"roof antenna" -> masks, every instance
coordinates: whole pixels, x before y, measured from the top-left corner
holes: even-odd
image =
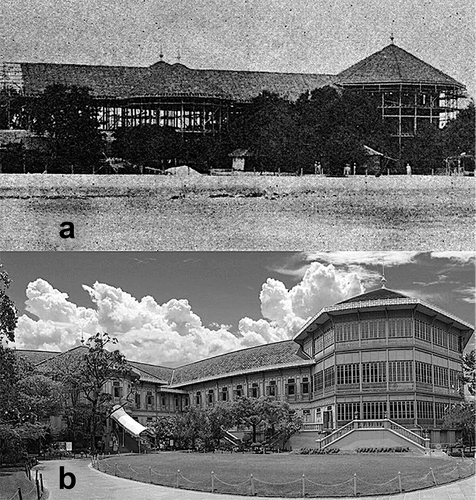
[[[180,48],[177,48],[177,63],[180,63],[181,59],[181,55]]]
[[[163,47],[161,42],[160,47],[160,51],[159,55],[160,61],[161,63],[163,60],[164,55],[163,52]]]
[[[392,30],[390,37],[391,43],[393,46],[394,42],[394,35]]]
[[[381,288],[384,289],[386,288],[386,285],[387,281],[385,277],[385,270],[384,261],[382,264],[382,275],[381,282],[382,284]]]

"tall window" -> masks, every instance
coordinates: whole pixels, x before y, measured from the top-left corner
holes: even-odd
[[[417,382],[430,384],[432,383],[432,365],[427,363],[417,361],[415,365],[416,371],[416,380]]]
[[[390,401],[390,419],[414,419],[414,401]]]
[[[334,332],[333,328],[330,328],[326,330],[323,335],[323,345],[324,349],[334,344]]]
[[[324,385],[323,384],[324,380],[323,375],[323,371],[319,371],[313,375],[314,379],[314,390],[317,391],[322,391]]]
[[[337,406],[337,421],[350,421],[354,419],[360,419],[360,402],[353,402],[351,403],[339,403]]]
[[[153,392],[151,391],[147,391],[146,400],[146,404],[148,409],[150,409],[150,407],[153,407],[154,403],[154,399]]]
[[[451,389],[455,391],[458,391],[460,387],[460,380],[461,372],[457,370],[449,369],[449,384]]]
[[[412,361],[390,361],[389,364],[389,382],[413,382],[413,370]]]
[[[276,381],[270,381],[268,386],[266,388],[266,392],[267,396],[271,396],[275,397],[277,394],[277,392]]]
[[[362,381],[364,384],[369,383],[382,383],[386,382],[386,363],[383,361],[379,362],[362,363]]]
[[[385,320],[381,319],[382,320],[369,320],[361,322],[361,339],[370,339],[385,338],[386,334],[385,333]]]
[[[381,419],[385,418],[386,414],[386,401],[378,401],[376,402],[363,402],[362,406],[363,412],[363,419],[367,420],[368,419]]]
[[[303,380],[301,384],[301,394],[309,394],[310,390],[308,377],[303,377]]]
[[[135,405],[136,409],[140,409],[141,405],[141,396],[140,392],[136,392],[135,395]]]
[[[417,401],[417,415],[419,419],[433,419],[433,403],[430,401]]]
[[[350,322],[348,323],[343,323],[335,325],[336,338],[336,342],[354,341],[359,339],[358,326],[357,322]]]
[[[221,400],[224,401],[228,401],[228,387],[222,387],[221,394]]]
[[[428,323],[424,321],[420,320],[415,320],[415,336],[416,338],[427,342],[431,342],[431,325]]]
[[[251,389],[250,387],[249,389],[250,397],[254,398],[258,398],[259,396],[259,387],[258,383],[252,383]]]
[[[360,383],[360,368],[358,363],[353,363],[355,364],[337,365],[337,385],[358,384]]]
[[[459,338],[458,334],[452,333],[448,335],[448,337],[449,349],[455,352],[459,352]]]
[[[208,406],[213,405],[215,398],[214,390],[212,389],[211,388],[208,392],[207,397],[207,404],[210,405]]]
[[[437,386],[444,387],[448,387],[448,368],[443,367],[435,365],[433,367],[434,384]]]
[[[319,353],[323,350],[323,337],[324,336],[320,335],[316,337],[314,341],[314,351],[315,355]]]
[[[388,320],[389,332],[388,331],[389,337],[412,337],[412,322],[411,318],[395,318]]]
[[[437,327],[433,327],[433,343],[436,345],[443,347],[447,347],[447,332],[441,328]]]
[[[324,374],[324,379],[325,387],[331,387],[335,385],[335,372],[334,367],[330,367],[325,369]]]
[[[435,418],[438,420],[442,420],[449,406],[447,403],[435,402]]]
[[[114,399],[118,399],[122,398],[123,393],[123,389],[121,383],[118,381],[114,381],[113,384],[113,395]]]
[[[295,379],[291,378],[293,379],[288,379],[286,386],[285,385],[286,395],[290,396],[295,395],[296,391]]]
[[[234,389],[234,394],[235,398],[239,398],[243,396],[243,386],[240,384],[239,383],[236,387],[235,391]]]
[[[202,400],[202,396],[200,391],[197,391],[195,395],[195,402],[196,406],[201,406]]]

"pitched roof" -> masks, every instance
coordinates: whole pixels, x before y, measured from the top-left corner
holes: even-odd
[[[100,66],[44,63],[20,63],[23,88],[26,95],[40,94],[47,86],[54,84],[88,87],[94,97],[126,98],[152,96],[179,96],[183,95],[213,98],[231,99],[237,101],[249,101],[265,90],[276,93],[291,100],[295,100],[303,93],[332,83],[335,77],[322,74],[305,74],[191,69],[181,64],[171,64],[159,62],[149,67]]]
[[[170,383],[174,370],[173,368],[164,367],[151,364],[128,360],[128,364],[132,366],[135,370],[139,372],[140,378],[142,381],[159,383],[166,384]]]
[[[337,75],[337,81],[341,84],[397,83],[423,83],[456,86],[463,89],[465,86],[441,71],[394,44],[390,44],[379,51],[360,61]]]
[[[408,297],[398,292],[389,289],[383,288],[378,289],[370,291],[350,298],[340,302],[337,304],[344,304],[348,303],[366,301],[379,300],[401,298],[408,298]]]
[[[262,345],[224,354],[211,358],[195,362],[175,369],[171,385],[174,386],[179,386],[194,382],[228,376],[239,373],[266,370],[283,367],[304,365],[314,363],[306,355],[300,354],[298,345],[292,340],[285,341]]]
[[[62,353],[55,351],[41,351],[25,349],[15,349],[15,354],[20,357],[24,358],[29,361],[33,365],[37,365]]]

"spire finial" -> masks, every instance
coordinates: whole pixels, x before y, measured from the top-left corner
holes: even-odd
[[[394,44],[394,34],[392,30],[390,37],[391,43],[392,44]]]
[[[177,62],[180,63],[181,57],[181,55],[180,48],[177,48]]]
[[[160,51],[159,55],[160,61],[163,61],[164,54],[163,53],[163,47],[161,43],[160,46]]]
[[[381,281],[382,287],[380,288],[385,289],[386,287],[386,285],[387,281],[385,277],[385,270],[384,261],[382,264],[382,276]]]

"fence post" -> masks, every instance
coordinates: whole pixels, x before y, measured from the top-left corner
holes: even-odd
[[[117,476],[117,463],[114,463],[114,476]]]
[[[357,496],[357,478],[356,473],[354,473],[353,478],[353,482],[354,496]]]
[[[128,466],[131,472],[130,473],[130,479],[134,478],[133,477],[133,473],[132,469],[131,464],[128,464]]]
[[[44,491],[44,487],[42,473],[40,473],[40,482],[42,494]]]
[[[302,497],[304,498],[306,496],[305,483],[305,474],[302,474]]]
[[[435,485],[439,485],[438,484],[437,482],[432,468],[430,466],[430,471]]]
[[[255,492],[254,479],[253,474],[250,474],[250,480],[251,492],[251,496],[255,496]]]
[[[40,500],[41,496],[40,491],[40,485],[38,479],[36,479],[36,483],[37,495],[37,499]]]
[[[176,488],[179,488],[179,478],[180,470],[177,470],[176,477]]]
[[[19,500],[23,500],[20,486],[18,489],[18,494]]]
[[[459,480],[461,478],[461,474],[460,467],[459,463],[457,461],[457,468],[458,476]]]
[[[35,481],[38,481],[38,474],[39,472],[37,468],[35,471]]]
[[[402,492],[402,487],[401,478],[401,474],[399,470],[398,474],[398,478],[399,490],[401,494]]]
[[[151,468],[149,465],[149,483],[152,483]]]
[[[214,471],[212,471],[211,474],[211,492],[214,493],[215,491],[215,482]]]

